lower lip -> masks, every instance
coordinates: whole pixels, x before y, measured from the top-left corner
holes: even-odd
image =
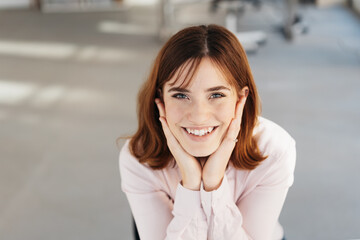
[[[202,142],[206,141],[211,137],[218,127],[215,127],[212,131],[212,132],[202,136],[199,136],[188,133],[186,129],[184,128],[182,128],[186,135],[192,140],[198,142]]]

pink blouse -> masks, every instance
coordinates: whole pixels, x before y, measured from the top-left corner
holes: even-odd
[[[215,240],[240,240],[244,239],[263,240],[282,239],[283,231],[278,219],[289,188],[293,184],[296,153],[294,139],[282,128],[273,122],[260,116],[258,124],[254,130],[254,135],[261,153],[268,156],[255,170],[236,170],[230,162],[220,186],[217,190],[206,192],[201,184],[201,191],[193,191],[185,188],[180,184],[181,176],[178,166],[172,168],[172,164],[161,170],[154,170],[144,164],[140,164],[136,158],[129,153],[129,141],[126,142],[121,151],[119,160],[120,166],[121,186],[128,199],[140,236],[141,240],[159,240],[163,239],[172,240],[204,240],[208,239]]]

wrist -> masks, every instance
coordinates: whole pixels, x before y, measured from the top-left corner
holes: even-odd
[[[223,178],[223,177],[215,179],[213,178],[208,179],[204,178],[203,180],[203,184],[204,190],[208,192],[211,191],[217,190],[221,185]]]
[[[181,182],[181,183],[183,187],[188,189],[191,190],[196,191],[200,191],[201,181],[201,177],[197,178],[190,178],[184,177]]]

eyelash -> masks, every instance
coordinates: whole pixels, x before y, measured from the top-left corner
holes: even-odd
[[[214,93],[209,97],[212,99],[217,98],[221,98],[226,97],[226,95],[222,93]],[[185,99],[185,97],[188,97],[186,95],[181,93],[176,93],[178,94],[173,94],[175,95],[171,96],[177,99]],[[220,97],[215,97],[213,97],[215,98],[211,97],[215,95],[220,95]],[[179,97],[180,96],[182,97]]]

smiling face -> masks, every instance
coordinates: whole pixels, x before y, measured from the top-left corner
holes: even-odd
[[[179,88],[188,72],[186,68],[178,80],[174,77],[165,84],[163,90],[163,97],[167,122],[171,131],[184,149],[190,154],[196,157],[203,157],[211,155],[219,146],[227,131],[229,125],[232,119],[235,115],[235,109],[238,97],[234,88],[227,82],[219,69],[213,64],[209,58],[203,58],[189,85],[185,88]]]

